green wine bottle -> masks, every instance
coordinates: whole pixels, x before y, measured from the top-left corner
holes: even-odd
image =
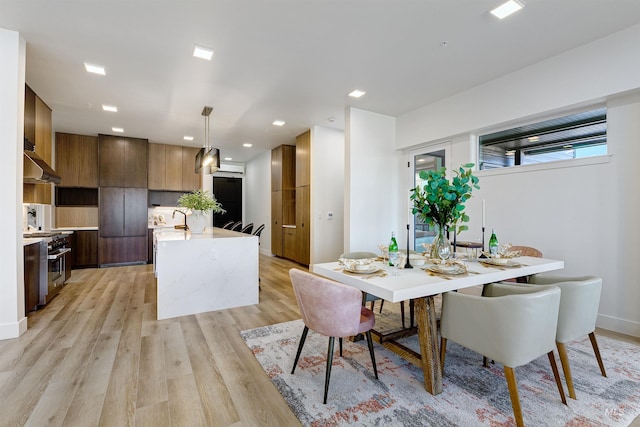
[[[389,265],[394,267],[394,263],[392,261],[393,258],[397,264],[398,252],[398,245],[395,236],[395,232],[392,232],[391,239],[388,247],[389,261]]]
[[[496,256],[498,252],[498,240],[495,231],[495,229],[492,229],[492,233],[489,242],[489,251],[492,256]]]

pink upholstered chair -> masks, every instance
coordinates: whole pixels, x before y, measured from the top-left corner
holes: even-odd
[[[290,269],[290,276],[297,301],[305,327],[304,327],[291,374],[294,374],[309,328],[320,334],[330,337],[329,341],[325,379],[324,398],[322,402],[326,404],[332,364],[335,336],[339,338],[340,354],[342,357],[342,338],[365,333],[367,340],[375,377],[378,378],[371,334],[371,330],[375,323],[375,316],[373,312],[362,305],[362,293],[357,289],[296,269]]]

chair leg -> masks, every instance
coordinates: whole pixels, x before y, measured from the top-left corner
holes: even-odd
[[[332,361],[333,357],[334,345],[335,338],[330,336],[329,340],[326,371],[325,378],[325,383],[324,396],[323,403],[326,404],[327,400],[328,391],[331,371]]]
[[[298,348],[293,367],[291,374],[294,374],[295,369],[297,365],[302,349],[308,333],[309,329],[306,325],[305,325],[301,338]]]
[[[343,338],[341,337],[339,337],[339,351],[340,357],[343,357]]]
[[[374,372],[375,378],[378,379],[378,375],[373,346],[373,342],[370,330],[366,332],[366,336],[368,344],[370,354]]]
[[[401,301],[401,310],[402,328],[404,329],[406,328],[405,323],[405,310],[404,301]]]
[[[567,406],[567,402],[562,384],[554,355],[553,350],[548,353],[548,357],[553,371],[556,382],[561,398],[562,402]]]
[[[576,396],[573,383],[569,360],[565,344],[557,342],[556,344],[559,354],[562,367],[570,398],[576,399]]]
[[[440,356],[441,372],[444,373],[444,369],[446,352],[447,339],[442,337],[441,336],[440,351]]]
[[[605,377],[607,377],[605,369],[599,350],[595,334],[596,333],[592,332],[589,335],[590,340],[595,354],[602,374]]]
[[[384,303],[384,299],[381,299],[381,303],[379,313],[381,313],[383,308]]]
[[[504,370],[506,378],[515,419],[517,427],[524,427],[521,407],[518,393],[516,377],[515,376],[515,372],[513,368],[504,365]]]

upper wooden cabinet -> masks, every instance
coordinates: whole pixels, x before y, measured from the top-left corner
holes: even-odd
[[[296,173],[295,168],[296,155],[295,154],[296,147],[289,145],[282,145],[272,149],[271,164],[271,191],[294,190],[296,185],[295,178]]]
[[[183,189],[182,182],[182,170],[183,166],[182,151],[182,146],[168,145],[166,147],[165,171],[166,173],[166,190],[179,191]]]
[[[295,186],[298,187],[311,185],[310,178],[310,159],[311,139],[311,135],[310,131],[307,131],[296,137],[295,156],[295,168],[296,172],[295,179]]]
[[[182,159],[183,163],[182,170],[182,189],[186,191],[191,191],[199,189],[202,187],[202,179],[201,174],[195,172],[195,157],[199,150],[197,147],[182,147]]]
[[[122,187],[147,188],[148,144],[148,140],[142,139],[104,135],[99,135],[99,187]]]
[[[58,132],[56,135],[56,171],[61,175],[61,181],[58,187],[75,187],[98,188],[98,137],[79,135]]]
[[[179,191],[192,191],[201,188],[201,180],[200,175],[195,173],[195,158],[198,148],[159,144],[149,144],[149,179],[148,184],[150,190]]]
[[[52,165],[52,132],[51,109],[26,85],[25,88],[24,137],[35,145],[35,151],[47,164]],[[23,184],[23,203],[31,203],[52,204],[52,184],[46,183],[41,184]]]
[[[148,188],[151,190],[164,190],[166,186],[165,161],[166,157],[166,145],[162,144],[152,144],[150,143],[148,147]]]

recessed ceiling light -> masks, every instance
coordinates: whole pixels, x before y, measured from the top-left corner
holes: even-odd
[[[118,110],[116,106],[113,106],[102,104],[102,108],[104,111],[113,112],[117,112]]]
[[[117,127],[112,127],[112,131],[114,132],[123,133],[125,129]]]
[[[192,136],[184,136],[183,139],[187,141],[193,141],[194,139],[194,137]]]
[[[245,143],[244,142],[243,147],[249,148],[252,147],[252,144],[250,143]]]
[[[567,149],[571,149],[574,147],[571,145],[563,145],[563,148]]]
[[[364,91],[358,90],[354,90],[348,94],[351,97],[358,98],[366,94],[366,92]]]
[[[85,62],[84,64],[86,71],[92,73],[102,75],[107,75],[103,66],[89,64]]]
[[[505,155],[509,156],[513,156],[515,154],[515,150],[507,150],[506,152],[505,150]]]
[[[194,45],[193,54],[193,56],[199,58],[207,60],[211,60],[214,53],[214,51],[210,49],[206,48],[196,45]]]
[[[502,19],[510,15],[523,8],[524,6],[520,3],[514,0],[509,0],[500,6],[492,10],[490,13],[497,17],[497,18]]]
[[[225,157],[224,160],[226,161],[230,161],[233,159],[230,157]]]
[[[285,123],[285,121],[279,120],[275,120],[275,121],[271,123],[275,126],[283,126]]]
[[[529,142],[535,142],[540,140],[539,136],[532,136],[534,137],[529,137],[527,138]]]

